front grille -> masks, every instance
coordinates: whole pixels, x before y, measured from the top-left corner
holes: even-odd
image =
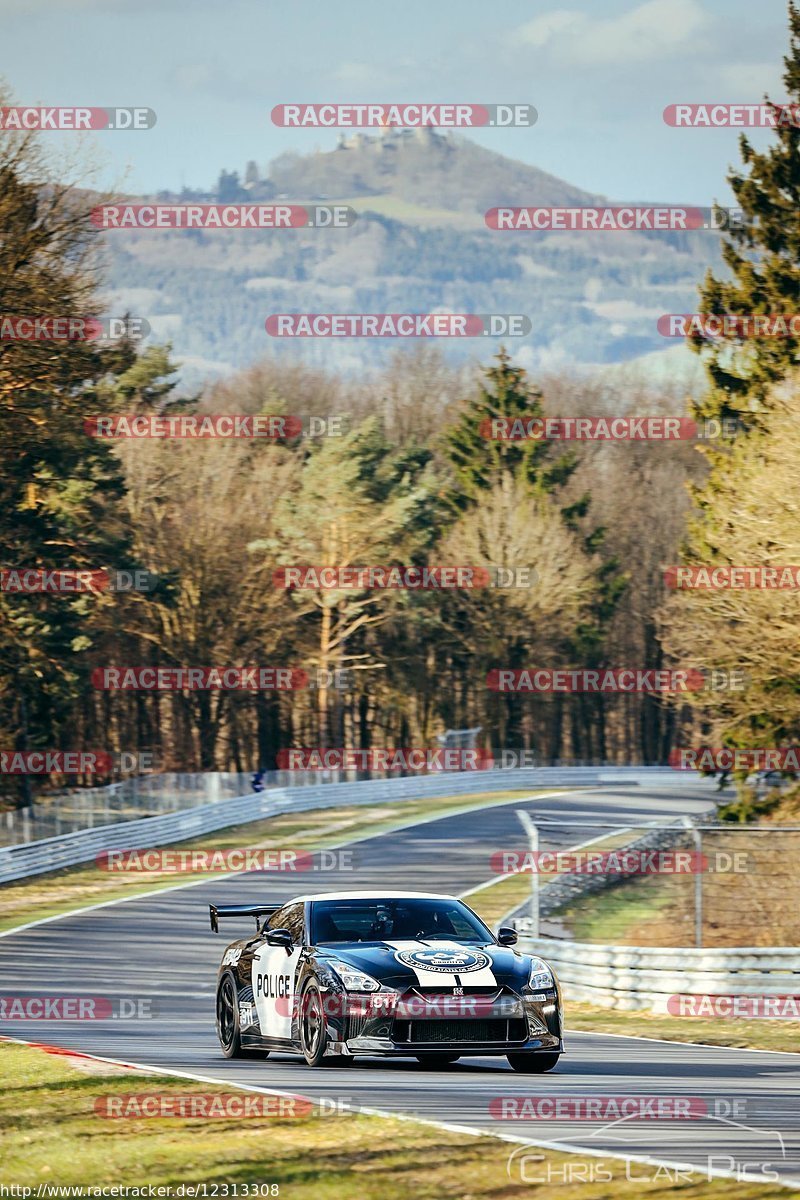
[[[479,996],[497,998],[505,990],[495,985],[478,985],[474,986],[464,983],[461,989],[460,996]],[[424,999],[431,999],[452,1000],[452,992],[443,992],[441,985],[428,987],[418,985],[409,991],[407,995],[420,997]]]
[[[394,1042],[416,1044],[522,1042],[528,1037],[525,1019],[482,1019],[442,1020],[426,1020],[396,1021],[394,1029]]]

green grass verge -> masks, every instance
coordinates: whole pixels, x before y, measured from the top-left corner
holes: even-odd
[[[648,1011],[630,1012],[606,1009],[585,1003],[565,1002],[565,1023],[567,1030],[617,1034],[716,1046],[756,1049],[800,1053],[800,1022],[783,1020],[714,1019],[666,1016]]]
[[[514,874],[500,877],[496,882],[464,894],[464,898],[470,905],[493,928],[508,914],[528,899],[531,894],[531,874],[527,871],[521,871]],[[627,843],[631,837],[630,831],[591,839],[592,850],[608,850],[617,848]],[[559,877],[557,873],[541,871],[539,875],[539,886],[543,889]]]
[[[702,835],[702,850],[711,865],[702,875],[703,919],[703,944],[709,948],[748,946],[795,946],[800,944],[800,913],[795,896],[796,865],[800,849],[800,789],[784,794],[774,794],[760,802],[755,814],[760,818],[749,825],[723,825]],[[695,944],[695,876],[688,874],[635,876],[609,889],[572,901],[556,914],[568,935],[579,941],[671,948]],[[713,869],[715,854],[725,861],[743,851],[744,869]]]
[[[480,890],[464,894],[463,899],[490,927],[495,928],[507,913],[524,902],[531,895],[531,878],[529,874],[520,873],[501,878],[496,882]]]
[[[633,1175],[651,1174],[651,1181],[627,1180],[623,1161],[603,1160],[615,1181],[562,1183],[565,1164],[590,1164],[590,1159],[544,1151],[535,1171],[553,1173],[553,1188],[522,1183],[507,1174],[508,1159],[516,1146],[487,1136],[471,1136],[397,1119],[358,1115],[193,1119],[177,1117],[104,1118],[94,1111],[98,1098],[157,1092],[182,1095],[231,1093],[234,1089],[133,1072],[118,1073],[94,1063],[90,1075],[63,1058],[51,1056],[35,1048],[0,1043],[0,1063],[6,1084],[0,1096],[0,1183],[6,1187],[58,1186],[93,1187],[110,1186],[179,1188],[181,1184],[205,1184],[209,1195],[232,1195],[231,1186],[277,1185],[279,1196],[291,1200],[439,1200],[509,1200],[513,1197],[558,1195],[561,1200],[604,1200],[611,1195],[629,1200],[649,1195],[660,1198],[667,1186],[663,1169],[637,1167]],[[679,1188],[684,1200],[719,1200],[732,1193],[731,1181],[695,1179]],[[786,1190],[770,1183],[736,1185],[736,1200],[763,1200],[786,1195]]]
[[[630,944],[631,931],[655,920],[673,901],[672,881],[647,879],[621,884],[606,891],[587,896],[555,914],[569,930],[570,937],[575,940],[605,944]]]

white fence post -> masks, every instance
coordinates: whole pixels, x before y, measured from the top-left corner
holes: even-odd
[[[688,830],[692,833],[695,851],[694,898],[695,920],[695,947],[700,948],[703,944],[703,874],[702,851],[702,833],[692,822],[689,817],[685,816],[681,820]]]
[[[532,858],[530,907],[531,911],[531,936],[538,938],[540,934],[539,874],[538,869],[539,834],[538,828],[527,811],[517,808],[516,813],[527,834]]]

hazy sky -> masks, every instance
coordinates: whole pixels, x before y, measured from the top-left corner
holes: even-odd
[[[781,59],[788,43],[784,0],[571,0],[561,5],[549,0],[408,0],[390,5],[377,0],[5,0],[0,0],[0,68],[21,104],[145,105],[156,110],[159,124],[151,131],[93,134],[107,164],[107,178],[118,181],[126,170],[131,191],[211,185],[221,167],[241,170],[251,157],[263,165],[281,152],[333,147],[337,131],[275,129],[269,118],[273,104],[294,101],[399,101],[529,102],[540,111],[535,128],[474,134],[486,146],[536,165],[586,189],[614,197],[702,203],[726,198],[724,179],[728,164],[738,160],[737,130],[670,129],[663,124],[661,112],[668,102],[759,101],[765,91],[782,100]],[[49,133],[55,147],[76,135]]]

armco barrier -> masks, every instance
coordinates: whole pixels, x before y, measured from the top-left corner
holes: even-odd
[[[546,767],[451,773],[384,780],[311,785],[300,788],[282,788],[221,801],[173,813],[75,832],[26,844],[0,848],[0,884],[93,860],[101,851],[120,848],[143,849],[187,839],[225,827],[284,813],[395,801],[424,797],[569,786],[584,787],[605,783],[629,786],[644,784],[667,786],[697,784],[697,780],[667,768]]]
[[[679,995],[704,996],[800,996],[800,947],[763,948],[757,947],[712,949],[643,947],[625,947],[564,941],[560,939],[525,937],[525,919],[518,919],[516,924],[520,934],[519,946],[523,951],[540,955],[553,965],[561,983],[566,1000],[590,1002],[602,1007],[629,1011],[647,1009],[666,1015],[669,997]]]

